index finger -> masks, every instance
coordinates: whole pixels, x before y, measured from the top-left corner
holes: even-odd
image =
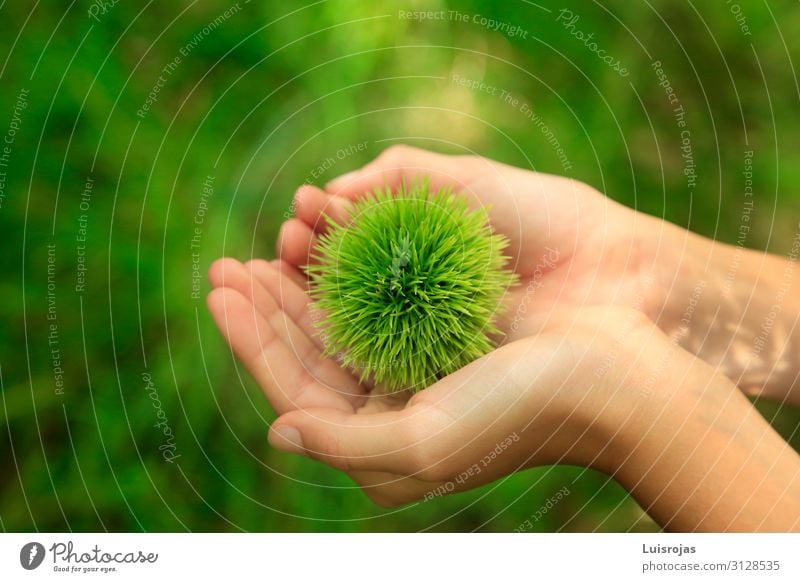
[[[377,188],[390,187],[394,189],[405,183],[410,183],[423,178],[429,181],[432,190],[450,186],[455,192],[465,189],[470,180],[481,170],[480,164],[489,164],[488,160],[471,156],[477,163],[464,164],[466,156],[457,156],[442,154],[404,145],[394,145],[384,151],[373,161],[361,168],[334,179],[325,186],[326,191],[331,194],[354,199]]]

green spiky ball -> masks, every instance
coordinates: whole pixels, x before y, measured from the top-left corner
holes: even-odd
[[[491,334],[498,332],[493,322],[500,309],[500,300],[516,277],[505,268],[507,240],[489,229],[486,209],[470,210],[465,200],[444,189],[432,194],[425,183],[396,191],[378,190],[352,205],[350,225],[332,225],[315,250],[318,263],[308,268],[313,282],[311,293],[325,317],[319,322],[327,356],[337,355],[343,365],[354,369],[363,380],[370,377],[387,391],[420,390],[492,350]]]

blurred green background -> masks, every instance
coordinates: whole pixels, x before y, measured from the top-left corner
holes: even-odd
[[[366,163],[391,143],[404,142],[446,152],[473,151],[508,163],[583,179],[618,200],[726,242],[736,242],[743,201],[745,151],[752,150],[756,204],[747,246],[785,253],[800,209],[796,185],[800,176],[800,93],[793,63],[800,63],[800,14],[795,3],[650,1],[646,2],[390,2],[324,1],[312,3],[238,2],[0,2],[0,132],[9,138],[0,177],[0,385],[0,528],[6,530],[512,531],[566,486],[570,493],[533,525],[533,531],[652,531],[658,528],[617,484],[602,475],[578,468],[544,467],[474,491],[394,510],[378,509],[345,477],[312,461],[278,453],[267,446],[266,429],[275,416],[248,375],[237,365],[205,310],[205,277],[199,299],[192,293],[197,274],[221,255],[274,257],[274,238],[300,182],[321,183]],[[651,63],[659,60],[686,114],[697,178],[689,189],[681,153],[681,129]],[[798,411],[760,404],[768,419],[798,447]],[[422,23],[402,16],[408,10],[456,10],[460,16]],[[454,75],[506,91],[519,103],[453,82]],[[620,62],[630,74],[622,76],[587,47],[592,41]],[[565,28],[563,6],[580,18]],[[159,421],[174,433],[166,449]],[[560,159],[542,124],[565,152]]]

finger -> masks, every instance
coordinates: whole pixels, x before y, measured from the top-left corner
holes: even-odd
[[[310,320],[302,326],[297,323],[308,310],[310,301],[309,297],[293,284],[285,280],[265,261],[253,260],[243,264],[232,259],[220,259],[212,264],[209,271],[209,277],[214,287],[228,287],[236,290],[249,300],[289,346],[297,347],[302,360],[310,360],[313,355],[319,358],[322,348],[321,344],[314,344],[315,350],[305,344],[313,342],[312,338],[315,334],[314,324]]]
[[[396,188],[403,183],[410,183],[423,178],[429,180],[430,187],[435,190],[445,186],[457,191],[465,189],[467,184],[476,174],[481,165],[482,158],[473,157],[467,164],[464,156],[453,156],[436,153],[403,145],[397,145],[387,149],[372,162],[362,168],[339,177],[328,183],[325,188],[329,193],[353,199],[377,188],[387,187]]]
[[[274,264],[260,259],[255,259],[245,263],[244,268],[249,272],[251,277],[256,278],[264,289],[277,304],[279,308],[289,316],[294,323],[317,347],[322,352],[326,347],[320,336],[318,328],[312,316],[315,308],[309,295],[299,286],[295,282],[284,276]]]
[[[273,300],[267,301],[262,299],[263,293],[262,284],[255,281],[249,274],[248,266],[235,259],[229,258],[222,258],[213,262],[209,268],[208,277],[213,288],[227,287],[236,290],[249,300],[261,314],[269,320],[276,309]]]
[[[217,267],[216,263],[211,267],[226,269],[228,273],[226,286],[238,291],[252,303],[285,345],[290,348],[307,369],[310,375],[333,391],[343,394],[354,405],[360,401],[363,390],[354,377],[331,359],[323,356],[324,347],[308,314],[307,296],[294,286],[295,293],[281,292],[279,276],[266,261],[251,261],[243,265],[237,262],[228,266]],[[294,309],[294,317],[281,308],[273,293],[279,297],[286,297],[284,304]],[[262,282],[265,278],[274,288],[272,293],[267,290]],[[305,329],[296,323],[295,318],[301,318]],[[306,318],[302,318],[300,314],[305,314]],[[294,284],[286,282],[286,286]]]
[[[314,186],[304,185],[299,188],[295,196],[295,215],[317,233],[325,233],[329,226],[329,219],[339,224],[346,224],[350,218],[349,210],[352,204],[347,198],[339,196],[333,196]]]
[[[317,408],[290,412],[278,418],[272,425],[269,435],[270,443],[277,448],[289,452],[306,455],[343,471],[367,471],[388,472],[406,476],[414,476],[426,480],[434,480],[433,475],[447,468],[437,467],[433,455],[438,453],[435,441],[427,436],[436,433],[443,421],[433,408],[417,407],[403,410],[376,414],[354,414],[332,409]]]
[[[297,218],[286,220],[282,225],[278,236],[277,245],[277,253],[279,258],[296,267],[301,267],[313,262],[312,257],[312,251],[317,244],[318,240],[316,235],[312,229],[304,222]]]
[[[209,281],[212,287],[215,288],[224,286],[228,277],[236,275],[239,268],[241,268],[241,262],[235,259],[227,257],[223,257],[213,262],[209,268],[208,275]]]
[[[307,292],[309,289],[309,279],[301,270],[285,261],[280,259],[276,259],[270,262],[274,268],[278,270],[282,275],[297,285],[302,291]]]
[[[243,363],[262,389],[273,407],[279,413],[305,407],[328,406],[335,410],[352,412],[354,408],[352,403],[342,394],[332,390],[320,383],[298,357],[296,353],[282,341],[280,335],[251,302],[237,290],[227,287],[218,287],[209,294],[207,301],[209,309],[218,327],[236,355]]]

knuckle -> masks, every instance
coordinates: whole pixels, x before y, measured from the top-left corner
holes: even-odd
[[[335,435],[331,435],[327,440],[325,449],[314,453],[317,458],[333,468],[346,472],[354,470],[353,460],[346,453],[339,437]]]
[[[269,264],[266,260],[259,258],[255,258],[247,261],[244,264],[247,269],[252,274],[258,273],[265,268],[269,266]]]
[[[257,281],[259,277],[259,272],[262,267],[260,263],[255,260],[250,260],[243,264],[246,273],[250,281]]]

